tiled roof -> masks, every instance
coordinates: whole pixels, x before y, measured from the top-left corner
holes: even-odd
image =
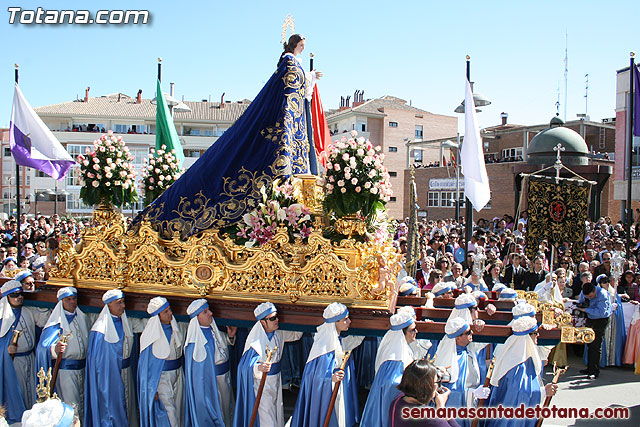
[[[136,104],[136,99],[122,93],[117,93],[99,97],[90,97],[88,101],[79,100],[44,106],[35,108],[36,113],[40,115],[71,116],[77,117],[84,116],[111,118],[123,118],[145,120],[155,120],[156,105],[152,104],[150,99],[142,99],[140,104]],[[225,103],[224,108],[220,108],[220,102],[201,102],[183,101],[191,110],[191,112],[176,112],[174,117],[176,121],[188,121],[233,122],[242,115],[250,103],[249,99],[234,103]]]
[[[362,104],[345,110],[329,110],[327,114],[327,118],[333,118],[352,112],[359,112],[367,114],[371,114],[384,115],[383,111],[385,108],[397,110],[402,110],[413,111],[417,113],[424,113],[431,114],[431,113],[409,105],[405,100],[392,96],[387,95],[382,97],[368,100]]]

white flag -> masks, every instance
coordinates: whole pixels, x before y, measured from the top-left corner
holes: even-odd
[[[469,200],[477,211],[483,209],[490,200],[490,187],[485,165],[483,149],[474,101],[469,81],[465,79],[466,86],[465,93],[465,133],[460,155],[463,175],[464,175],[465,195]]]

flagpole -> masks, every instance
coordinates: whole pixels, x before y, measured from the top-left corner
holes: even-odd
[[[465,250],[465,255],[468,250],[468,243],[470,242],[473,231],[473,207],[465,192],[465,245],[463,249]],[[466,77],[470,84],[470,57],[468,54],[466,57]],[[465,110],[470,107],[465,104]],[[465,133],[465,140],[468,136]],[[457,160],[460,161],[460,159]]]
[[[158,81],[162,82],[161,81],[161,75],[162,59],[160,56],[158,59]]]
[[[312,53],[310,53],[310,71],[313,71],[314,69],[314,54]]]
[[[633,165],[632,161],[633,149],[633,136],[634,100],[634,70],[635,72],[634,52],[630,52],[630,75],[629,108],[628,136],[627,151],[628,166],[627,187],[627,197],[625,223],[626,221],[626,258],[629,259],[631,254],[631,233],[632,211],[632,185]]]
[[[16,202],[17,224],[17,239],[16,243],[17,253],[18,267],[21,254],[21,225],[20,220],[21,216],[20,199],[20,167],[17,162],[14,155],[14,161],[16,161]],[[15,83],[18,84],[19,82],[19,65],[15,63]]]

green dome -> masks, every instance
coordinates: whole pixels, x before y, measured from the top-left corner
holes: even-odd
[[[544,130],[537,134],[530,143],[528,147],[527,154],[528,158],[527,162],[533,164],[544,164],[546,165],[555,163],[558,154],[553,150],[559,143],[565,150],[561,152],[561,157],[563,164],[570,165],[588,165],[588,146],[582,137],[576,132],[563,126],[564,122],[557,116],[550,121],[550,128]]]

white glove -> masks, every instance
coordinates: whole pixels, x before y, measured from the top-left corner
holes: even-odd
[[[473,391],[473,396],[477,399],[487,399],[490,394],[490,388],[482,386],[480,386]]]
[[[618,304],[616,303],[612,303],[612,311],[615,312],[617,310],[618,306]]]

